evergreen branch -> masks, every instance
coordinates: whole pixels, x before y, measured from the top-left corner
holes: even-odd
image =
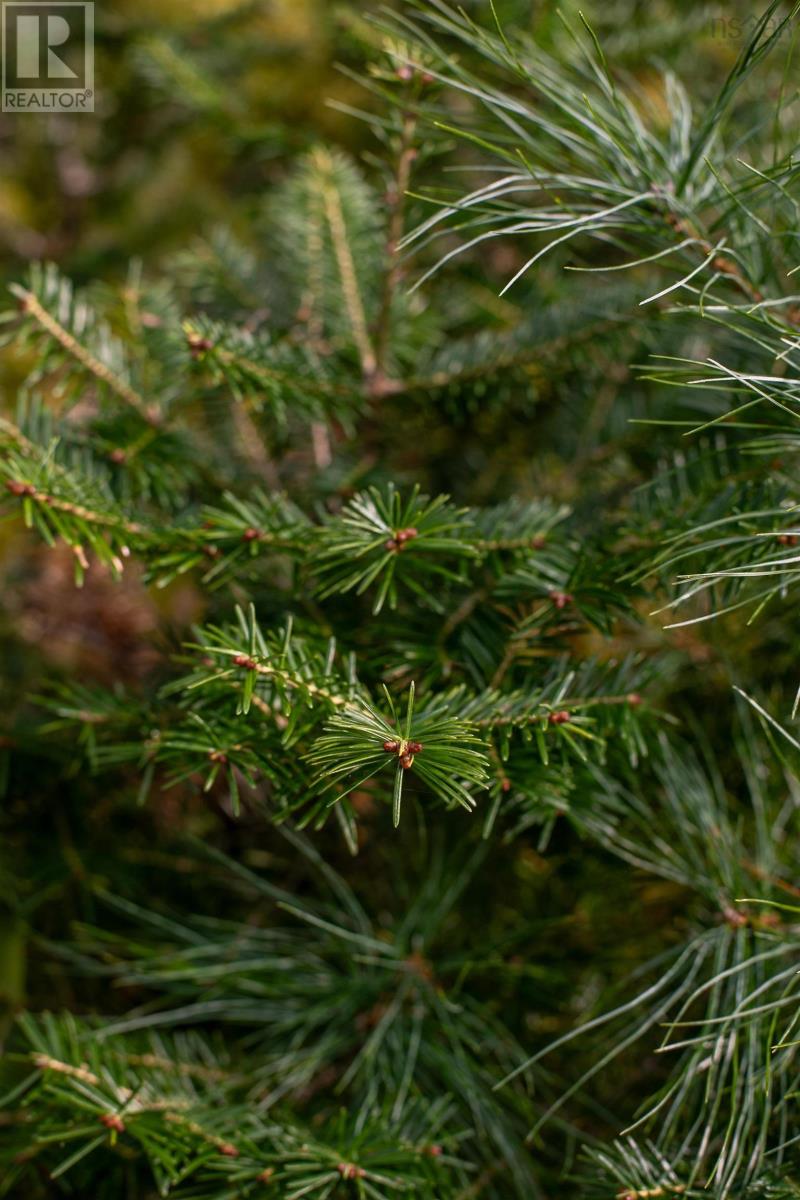
[[[102,1159],[102,1168],[113,1175],[135,1147],[159,1188],[194,1197],[226,1197],[270,1184],[285,1194],[349,1194],[351,1180],[363,1180],[373,1196],[384,1198],[397,1189],[412,1188],[427,1196],[450,1172],[462,1173],[465,1165],[456,1154],[458,1141],[443,1129],[451,1108],[446,1102],[426,1107],[417,1102],[405,1105],[393,1136],[384,1136],[379,1112],[363,1112],[358,1123],[338,1118],[313,1134],[287,1120],[265,1120],[246,1106],[244,1089],[223,1072],[184,1059],[180,1050],[201,1050],[195,1039],[152,1037],[144,1042],[158,1052],[133,1053],[117,1038],[105,1039],[100,1054],[92,1045],[97,1030],[53,1017],[37,1023],[25,1017],[21,1027],[34,1049],[18,1058],[36,1068],[6,1097],[5,1106],[22,1103],[11,1115],[13,1145],[20,1147],[5,1183],[23,1182],[38,1159],[48,1160],[50,1178],[79,1178],[89,1156]],[[135,1067],[138,1077],[135,1089],[117,1082],[123,1062]],[[54,1150],[68,1143],[79,1146],[60,1162],[54,1160]],[[90,1063],[75,1061],[77,1051],[91,1048]],[[448,1149],[432,1140],[439,1137]]]
[[[388,223],[386,243],[386,261],[374,337],[374,369],[370,389],[379,391],[386,386],[384,380],[392,330],[391,325],[396,292],[402,276],[400,245],[405,229],[405,213],[406,195],[409,189],[412,167],[418,152],[414,144],[417,128],[417,116],[412,112],[406,112],[402,115],[398,143],[396,169],[388,201]]]
[[[142,921],[156,940],[150,945],[86,929],[77,962],[132,985],[170,993],[175,1002],[157,1012],[142,1012],[104,1027],[104,1045],[136,1031],[214,1020],[251,1030],[249,1058],[257,1053],[259,1092],[272,1107],[283,1097],[302,1094],[314,1078],[334,1067],[342,1091],[395,1103],[396,1121],[421,1080],[431,1080],[439,1097],[450,1096],[459,1121],[480,1120],[487,1141],[464,1143],[466,1160],[487,1164],[499,1154],[519,1187],[532,1178],[530,1159],[520,1141],[520,1115],[531,1110],[522,1088],[493,1096],[491,1063],[511,1063],[516,1052],[500,1017],[482,1012],[473,971],[461,975],[466,963],[484,959],[492,972],[512,969],[494,954],[477,955],[473,938],[462,954],[448,939],[448,917],[486,855],[483,848],[469,856],[432,853],[408,908],[393,921],[392,936],[360,907],[346,883],[325,864],[315,868],[326,899],[288,894],[264,877],[239,869],[240,882],[275,911],[268,927],[213,920],[162,923],[158,915],[111,897],[105,899],[141,928]],[[222,943],[233,950],[222,963],[218,955]],[[246,1155],[245,1137],[233,1139]],[[445,1053],[438,1043],[444,1034]]]
[[[169,686],[168,693],[212,685],[235,683],[241,690],[237,711],[246,715],[260,682],[270,686],[264,698],[277,697],[288,716],[293,713],[295,692],[299,709],[310,700],[335,708],[344,706],[358,694],[358,687],[351,663],[347,681],[334,674],[335,642],[331,639],[323,655],[315,655],[302,641],[293,638],[291,620],[283,629],[268,637],[260,628],[252,604],[246,614],[237,607],[237,623],[229,627],[211,626],[197,632],[199,640],[193,647],[215,668],[212,672],[207,668]]]
[[[33,290],[11,284],[11,291],[18,297],[23,313],[33,321],[88,373],[109,389],[135,411],[149,424],[159,424],[161,417],[156,408],[147,402],[121,375],[84,345],[69,329],[51,314]],[[51,269],[43,274],[34,276],[34,284],[41,282],[45,295],[49,295],[58,280]],[[106,355],[113,360],[119,356],[105,336],[104,341],[107,348]],[[67,306],[71,306],[71,297],[67,294]]]
[[[258,333],[204,318],[197,317],[183,322],[183,327],[192,356],[198,367],[209,372],[215,381],[227,385],[237,399],[250,402],[256,411],[265,410],[265,398],[271,402],[270,412],[281,423],[285,423],[291,410],[298,408],[307,415],[325,415],[327,408],[340,415],[346,415],[353,400],[354,387],[332,376],[320,357],[286,340],[279,342],[264,332]]]
[[[363,374],[367,380],[375,374],[377,362],[368,327],[364,304],[360,291],[353,253],[350,243],[340,194],[337,186],[333,159],[329,152],[320,148],[312,155],[311,164],[320,174],[324,208],[330,231],[333,249],[336,260],[342,292],[349,318],[353,339],[358,350]]]
[[[439,562],[439,556],[468,557],[476,553],[459,534],[459,527],[465,514],[448,506],[443,495],[430,502],[415,489],[405,501],[391,484],[384,494],[375,489],[356,497],[346,505],[340,518],[321,527],[319,545],[313,560],[321,581],[321,596],[354,590],[359,594],[376,581],[380,581],[372,611],[378,614],[387,598],[391,608],[397,604],[397,582],[408,574],[405,564],[412,558],[418,571],[441,578],[458,579],[458,575]]]
[[[395,828],[399,823],[404,778],[412,769],[448,805],[458,804],[470,811],[475,803],[468,788],[485,785],[487,760],[481,744],[468,723],[428,712],[414,717],[414,687],[412,683],[405,719],[401,722],[392,704],[390,720],[368,707],[350,706],[328,721],[322,734],[315,742],[307,757],[317,772],[315,783],[325,791],[334,790],[339,792],[330,803],[335,803],[388,767],[394,767],[393,818]]]

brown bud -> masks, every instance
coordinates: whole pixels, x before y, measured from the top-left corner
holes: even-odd
[[[398,543],[402,544],[417,537],[418,535],[418,531],[414,526],[398,530],[395,536]]]
[[[793,546],[797,544],[799,538],[794,534],[785,533],[779,535],[777,539],[780,545]]]
[[[409,753],[405,753],[400,756],[399,761],[402,768],[406,770],[410,769],[414,761],[414,755]]]
[[[271,1182],[274,1174],[274,1170],[272,1167],[268,1167],[257,1176],[257,1182],[259,1182],[267,1184]]]
[[[549,597],[552,601],[557,609],[562,609],[573,602],[573,596],[569,593],[557,590],[554,590],[549,593]]]
[[[408,753],[412,754],[416,754],[420,753],[424,749],[421,743],[414,741],[408,741],[406,748]]]
[[[102,1114],[99,1118],[100,1122],[108,1129],[117,1133],[121,1133],[125,1132],[125,1125],[121,1118],[115,1114]]]
[[[643,703],[642,698],[638,693],[633,692],[626,695],[627,703],[632,707],[638,707]]]
[[[399,548],[399,543],[393,538],[389,538],[384,544],[384,549],[388,551],[397,551]]]
[[[254,670],[256,667],[256,663],[250,656],[243,654],[239,654],[233,657],[233,661],[234,665],[244,667],[250,670]]]
[[[35,488],[30,484],[15,480],[10,480],[5,483],[8,490],[13,496],[31,496],[35,495]]]
[[[230,1143],[221,1143],[218,1148],[220,1153],[225,1156],[235,1158],[239,1156],[239,1151],[236,1146]]]
[[[747,915],[732,906],[728,905],[723,910],[723,917],[727,924],[732,928],[741,928],[749,924],[749,919]]]
[[[396,741],[385,741],[383,744],[383,750],[388,753],[396,753],[399,748],[399,743]]]
[[[223,765],[227,765],[228,761],[228,758],[224,751],[214,749],[208,752],[209,761]]]
[[[570,722],[571,718],[570,713],[565,710],[560,710],[562,711],[550,712],[548,719],[549,723],[553,725],[558,725]]]
[[[220,548],[214,544],[211,543],[203,545],[202,549],[202,553],[209,558],[217,558],[220,554]]]
[[[187,341],[190,352],[193,358],[198,359],[207,351],[213,348],[213,343],[208,339],[197,334],[191,333],[187,335]]]
[[[542,549],[546,544],[546,536],[542,534],[531,537],[530,544],[531,548],[536,549]]]
[[[116,465],[121,465],[125,464],[127,457],[126,451],[118,446],[109,453],[109,460]]]
[[[338,1163],[337,1170],[343,1179],[349,1179],[365,1178],[366,1172],[363,1168],[351,1163]]]
[[[508,777],[504,777],[501,783],[501,787],[502,791],[506,793],[511,790],[511,782]]]
[[[261,538],[261,530],[249,526],[244,532],[241,539],[246,542],[252,542]]]
[[[407,64],[403,64],[397,68],[396,73],[398,78],[404,82],[408,82],[413,78],[414,72],[413,68]]]
[[[434,1144],[429,1146],[425,1149],[425,1153],[432,1157],[440,1157],[443,1153],[442,1145]]]

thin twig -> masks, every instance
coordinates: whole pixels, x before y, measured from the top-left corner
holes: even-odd
[[[410,182],[412,165],[417,153],[413,143],[418,120],[413,113],[406,112],[402,119],[398,157],[394,181],[386,200],[389,215],[386,246],[386,266],[378,315],[375,325],[375,366],[371,383],[373,392],[380,392],[385,382],[386,364],[392,327],[392,314],[397,287],[402,275],[402,267],[399,249],[403,235],[406,199]]]

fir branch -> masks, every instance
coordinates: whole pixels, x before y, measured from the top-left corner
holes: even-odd
[[[336,176],[334,160],[328,151],[320,148],[311,157],[311,167],[319,173],[325,214],[328,223],[342,291],[350,323],[353,339],[358,350],[363,375],[367,380],[374,375],[377,363],[369,332],[364,302],[361,295],[355,264]]]
[[[413,164],[418,152],[415,146],[417,116],[409,111],[402,114],[399,131],[395,174],[387,202],[388,220],[386,244],[386,263],[374,336],[374,368],[370,385],[371,391],[379,393],[388,386],[385,377],[390,340],[392,316],[396,292],[402,276],[402,264],[400,256],[400,245],[405,229],[405,208]]]
[[[150,404],[110,365],[102,360],[78,339],[79,338],[47,310],[46,299],[51,297],[58,280],[52,269],[45,269],[44,273],[36,273],[33,278],[34,290],[12,285],[10,291],[19,298],[22,313],[33,321],[73,359],[97,381],[106,386],[126,404],[136,411],[148,424],[159,424],[161,416],[156,408]],[[106,334],[101,334],[102,341],[108,348],[105,355],[113,361],[117,361],[119,355]],[[73,302],[69,292],[63,293],[63,283],[59,303],[61,307],[71,308]],[[36,293],[37,283],[45,299],[44,303]],[[87,317],[83,316],[78,319],[84,324]]]

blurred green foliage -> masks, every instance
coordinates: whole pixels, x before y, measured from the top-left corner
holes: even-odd
[[[296,155],[321,138],[360,153],[370,144],[366,127],[336,105],[364,107],[364,93],[342,67],[358,72],[381,39],[370,19],[384,7],[373,0],[195,0],[106,0],[96,4],[96,110],[85,117],[0,114],[0,277],[8,278],[29,258],[55,260],[77,280],[121,275],[130,257],[142,256],[151,266],[217,221],[243,226],[262,197],[284,174]],[[731,65],[753,23],[753,10],[740,0],[720,6],[670,0],[613,0],[609,3],[547,0],[502,0],[495,7],[499,19],[531,30],[546,49],[562,49],[579,11],[593,24],[611,60],[631,71],[641,88],[656,88],[656,65],[667,61],[696,90],[709,86]],[[479,17],[490,14],[485,0],[474,0],[465,7]]]

